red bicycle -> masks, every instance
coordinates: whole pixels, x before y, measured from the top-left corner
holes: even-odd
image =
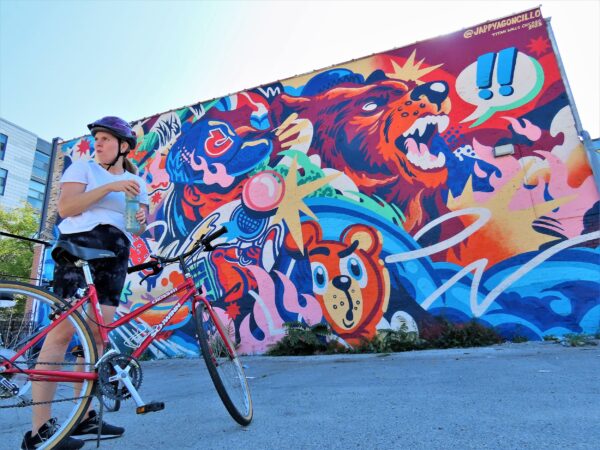
[[[163,410],[164,402],[144,402],[138,391],[143,380],[139,358],[156,337],[186,303],[190,302],[201,352],[211,378],[220,397],[233,419],[243,426],[249,425],[253,415],[252,401],[245,375],[226,326],[221,321],[209,302],[196,287],[185,260],[199,251],[212,251],[215,247],[210,243],[226,232],[224,227],[196,241],[188,252],[174,258],[164,258],[152,255],[152,261],[128,268],[129,273],[151,268],[153,272],[143,278],[158,274],[166,265],[178,262],[184,277],[184,281],[158,298],[110,323],[106,323],[102,316],[88,261],[100,258],[115,257],[111,252],[81,247],[60,240],[55,247],[84,271],[87,287],[79,290],[74,298],[65,300],[35,286],[13,281],[0,281],[0,314],[19,301],[35,307],[36,316],[44,315],[45,320],[0,330],[0,414],[2,418],[3,444],[16,448],[24,432],[31,428],[32,409],[41,402],[34,402],[31,397],[31,384],[37,382],[56,383],[56,394],[51,403],[53,416],[57,417],[57,428],[51,439],[46,441],[43,448],[53,448],[66,438],[81,420],[94,396],[104,399],[103,403],[131,398],[135,401],[137,414]],[[173,297],[177,296],[176,302],[157,325],[152,328],[131,354],[125,354],[109,348],[108,332],[129,323],[149,309]],[[47,334],[63,321],[68,321],[74,329],[74,338],[59,362],[38,361],[39,352]],[[84,315],[98,324],[107,351],[98,358],[95,342]]]

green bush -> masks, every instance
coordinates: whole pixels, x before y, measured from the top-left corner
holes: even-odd
[[[459,348],[487,346],[502,343],[503,339],[494,329],[486,327],[474,320],[461,324],[455,324],[445,321],[440,334],[429,342],[429,348]]]
[[[286,331],[285,336],[275,344],[270,347],[266,354],[271,356],[300,355],[310,355],[320,353],[331,352],[336,343],[327,344],[327,337],[331,335],[331,331],[327,324],[318,324],[311,326],[298,322],[289,322],[284,324]]]
[[[551,335],[547,335],[543,336],[543,338],[544,341],[548,341],[557,342],[561,340],[557,337],[557,336]]]
[[[399,352],[424,349],[427,345],[427,341],[419,338],[418,332],[408,331],[404,324],[400,330],[383,329],[378,330],[377,334],[371,339],[364,339],[360,345],[351,350],[351,352],[358,353],[382,353]]]
[[[584,334],[565,334],[563,342],[567,345],[572,347],[576,347],[590,345],[594,346],[599,345],[595,341],[595,336]]]
[[[296,322],[285,323],[286,333],[283,339],[270,347],[266,354],[272,356],[297,355],[307,355],[327,353],[386,353],[441,348],[489,346],[503,341],[500,335],[494,330],[473,321],[462,324],[453,324],[443,319],[438,319],[430,328],[426,340],[416,332],[408,331],[405,326],[399,330],[381,329],[372,339],[363,339],[360,345],[353,348],[344,347],[335,341],[330,339],[332,332],[326,324],[311,326]]]

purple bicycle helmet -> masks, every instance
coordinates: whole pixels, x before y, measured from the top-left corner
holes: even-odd
[[[136,135],[129,124],[124,120],[118,117],[112,116],[107,116],[87,125],[88,128],[93,136],[99,131],[105,131],[111,134],[120,140],[123,140],[129,144],[131,150],[136,147],[137,141]]]

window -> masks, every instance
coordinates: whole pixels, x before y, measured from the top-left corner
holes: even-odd
[[[6,183],[7,176],[8,174],[7,170],[0,168],[0,196],[4,194]]]
[[[4,134],[0,133],[0,160],[4,160],[5,152],[7,144],[8,137]]]
[[[32,177],[37,180],[41,181],[45,183],[47,179],[49,170],[50,160],[50,156],[46,154],[39,150],[36,150],[34,161],[32,169]]]
[[[44,200],[46,186],[42,183],[32,180],[30,182],[28,196],[27,200],[33,207],[39,211],[42,209]]]

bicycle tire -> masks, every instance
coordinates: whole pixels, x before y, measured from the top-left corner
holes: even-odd
[[[197,305],[195,319],[198,338],[202,355],[208,369],[209,374],[218,393],[227,410],[234,420],[244,427],[251,423],[253,415],[253,408],[251,396],[243,368],[221,321],[213,310],[209,311],[206,305],[201,302]],[[223,334],[218,330],[224,330]],[[216,319],[218,326],[214,323]]]
[[[0,355],[7,359],[43,331],[51,323],[47,317],[50,310],[59,307],[64,307],[67,303],[47,291],[25,283],[9,281],[0,281],[0,298],[10,298],[25,301],[37,311],[36,320],[31,322],[28,327],[13,334],[9,327],[0,338]],[[74,392],[74,382],[44,382],[55,384],[56,392],[51,404],[51,417],[58,417],[55,433],[39,448],[50,449],[59,446],[71,433],[86,413],[95,391],[96,380],[87,380],[80,383],[79,392]],[[30,430],[33,411],[33,406],[27,403],[31,398],[31,391],[34,382],[23,373],[4,377],[18,385],[19,391],[17,395],[11,395],[5,390],[0,395],[0,413],[3,417],[3,443],[12,448],[17,448],[25,432]],[[73,327],[77,343],[81,348],[82,360],[78,360],[68,347],[60,362],[56,362],[57,370],[68,371],[71,367],[76,370],[75,364],[82,363],[92,371],[97,360],[97,352],[93,335],[87,323],[79,312],[74,311],[66,319]],[[26,357],[18,360],[18,367],[34,368],[42,345],[41,341],[25,353]],[[4,302],[0,307],[0,312],[7,312],[7,306]],[[22,406],[12,407],[20,402]]]

